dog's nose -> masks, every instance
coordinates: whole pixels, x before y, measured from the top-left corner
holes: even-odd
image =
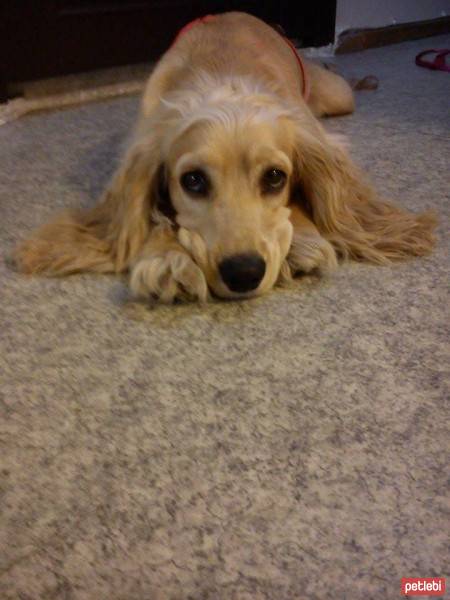
[[[263,258],[259,254],[253,253],[235,255],[225,259],[219,264],[219,271],[224,282],[231,291],[241,293],[250,291],[257,288],[264,276],[266,269],[266,264]]]

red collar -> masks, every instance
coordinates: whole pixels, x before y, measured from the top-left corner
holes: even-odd
[[[179,38],[190,30],[195,26],[200,24],[209,22],[213,20],[214,20],[215,16],[213,15],[206,15],[206,16],[198,18],[190,22],[181,29],[178,33],[172,45],[175,45]]]
[[[303,61],[292,42],[286,37],[280,34],[279,34],[292,51],[299,67],[302,77],[302,94],[303,98],[307,103],[310,93],[310,81]],[[215,19],[215,15],[206,15],[206,16],[195,19],[183,27],[178,33],[172,45],[175,45],[179,38],[194,27],[201,24],[207,23]]]
[[[304,63],[301,57],[297,51],[294,45],[288,38],[283,36],[280,33],[280,36],[287,44],[291,49],[297,61],[302,77],[302,93],[303,99],[307,102],[309,98],[310,94],[310,80],[307,73]]]

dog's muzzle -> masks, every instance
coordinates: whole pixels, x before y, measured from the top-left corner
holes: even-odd
[[[248,292],[256,289],[261,282],[265,274],[266,268],[266,264],[263,258],[258,253],[247,253],[232,256],[223,260],[219,265],[219,271],[222,279],[230,291],[240,293]]]

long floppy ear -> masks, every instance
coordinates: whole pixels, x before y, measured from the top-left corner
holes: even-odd
[[[159,145],[154,138],[134,143],[130,148],[110,185],[97,205],[87,211],[72,211],[64,213],[39,229],[15,250],[13,258],[19,270],[28,273],[42,273],[55,276],[84,271],[103,272],[119,272],[125,270],[137,254],[148,236],[151,227],[150,216],[152,205],[156,200],[159,159]]]
[[[411,256],[425,255],[431,251],[434,243],[433,230],[437,221],[434,214],[429,212],[418,214],[411,213],[379,198],[373,188],[365,179],[359,168],[352,162],[345,149],[335,138],[326,134],[319,123],[308,123],[307,127],[298,127],[295,156],[299,182],[310,207],[313,219],[319,231],[335,248],[342,257],[349,257],[381,264]]]

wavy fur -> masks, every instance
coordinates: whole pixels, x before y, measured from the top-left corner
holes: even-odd
[[[311,212],[299,211],[302,202],[293,194],[291,199],[293,235],[286,229],[283,240],[292,239],[290,252],[285,262],[283,252],[274,250],[282,277],[289,277],[290,272],[318,269],[325,272],[336,267],[336,256],[384,264],[390,261],[427,254],[433,248],[435,216],[429,213],[415,215],[380,199],[337,138],[326,134],[315,115],[327,113],[340,114],[354,110],[350,87],[339,76],[310,65],[312,93],[308,106],[299,95],[298,71],[283,41],[265,24],[247,15],[231,13],[218,17],[209,24],[192,30],[163,57],[150,79],[144,96],[141,114],[132,143],[111,183],[97,206],[89,210],[67,212],[40,228],[15,251],[16,264],[22,272],[62,275],[83,271],[105,273],[132,270],[131,281],[140,294],[155,294],[165,301],[188,296],[206,299],[205,283],[192,263],[196,261],[206,273],[211,263],[199,237],[185,229],[180,239],[170,217],[160,211],[161,179],[170,180],[166,159],[174,142],[200,123],[208,123],[229,132],[238,127],[243,131],[255,125],[285,127],[293,169],[292,190],[301,188]],[[235,53],[233,44],[242,44],[244,39],[256,46],[265,44],[268,53]],[[143,260],[149,271],[144,273]]]

